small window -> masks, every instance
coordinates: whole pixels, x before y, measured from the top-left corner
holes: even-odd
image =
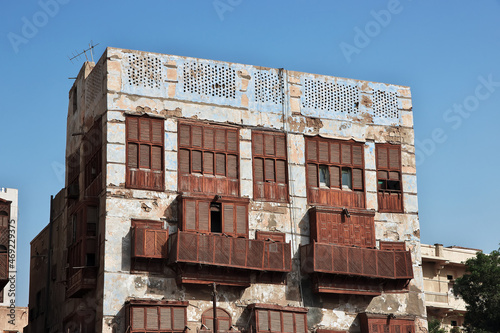
[[[452,320],[451,322],[451,326],[455,327],[459,325],[458,324],[457,321]]]
[[[319,175],[320,187],[329,187],[330,185],[330,175],[328,166],[324,165],[320,165],[319,168]]]
[[[213,233],[222,233],[222,213],[221,204],[217,203],[211,203],[210,210],[211,226],[211,230],[209,230]]]
[[[342,189],[351,189],[352,191],[352,172],[351,168],[344,168],[346,167],[342,168]]]
[[[453,281],[453,275],[447,275],[447,279],[451,281],[452,279]]]

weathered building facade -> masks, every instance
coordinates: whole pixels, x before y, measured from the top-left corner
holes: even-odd
[[[455,279],[463,276],[466,272],[465,262],[469,259],[475,257],[480,250],[455,246],[444,247],[440,244],[431,245],[423,244],[421,246],[423,274],[427,313],[429,318],[436,318],[440,320],[442,327],[448,330],[453,328],[462,326],[464,322],[464,315],[466,311],[466,305],[462,298],[453,295],[453,287]]]
[[[396,332],[415,332],[427,329],[421,265],[411,95],[408,87],[303,73],[279,69],[112,48],[108,48],[97,64],[85,63],[71,90],[68,114],[66,196],[53,210],[60,212],[60,223],[49,231],[59,238],[49,270],[55,270],[53,285],[46,290],[60,300],[48,311],[58,311],[45,321],[50,331],[115,332],[170,332],[218,330],[290,332],[322,331],[381,332],[386,329]]]

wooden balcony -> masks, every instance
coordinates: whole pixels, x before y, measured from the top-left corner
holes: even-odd
[[[85,293],[91,290],[95,289],[97,280],[97,267],[83,267],[75,270],[74,269],[75,273],[68,278],[68,281],[66,295],[69,298],[79,298]]]
[[[402,192],[400,191],[383,190],[379,190],[378,195],[378,204],[380,212],[403,212],[403,205]]]
[[[249,285],[248,271],[272,272],[283,273],[291,271],[291,248],[289,243],[230,237],[220,234],[201,234],[179,231],[169,237],[169,264],[185,265],[183,269],[185,280],[181,275],[181,282],[202,283],[216,279],[222,284],[233,285]],[[193,265],[188,264],[195,264],[207,266],[208,270],[201,272],[197,275],[193,270]],[[230,274],[225,273],[221,268],[232,270]]]
[[[305,273],[312,274],[316,292],[376,295],[384,291],[400,290],[404,288],[409,280],[413,278],[411,255],[410,251],[395,251],[353,247],[319,243],[314,242],[300,247],[301,259],[301,270]]]
[[[8,254],[9,253],[5,252],[4,253],[0,253],[0,290],[1,290],[8,284],[9,278],[8,274],[9,270],[8,265]]]

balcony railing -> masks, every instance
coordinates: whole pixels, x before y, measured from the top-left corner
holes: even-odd
[[[8,254],[9,253],[5,252],[4,253],[0,253],[0,290],[2,290],[7,284],[9,280],[8,274],[9,270],[8,265]]]
[[[275,272],[287,272],[291,271],[291,248],[289,243],[267,241],[228,237],[220,234],[200,234],[180,231],[169,237],[169,263],[189,263],[251,270]]]
[[[82,296],[87,291],[95,289],[97,280],[97,267],[84,267],[77,269],[75,273],[69,277],[67,287],[67,292],[66,294],[68,298],[77,298]]]
[[[388,279],[409,279],[413,278],[411,255],[410,251],[388,251],[373,249],[342,246],[332,244],[312,243],[307,245],[301,246],[301,268],[304,273],[320,273]]]

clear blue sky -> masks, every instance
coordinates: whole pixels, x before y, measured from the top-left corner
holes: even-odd
[[[412,91],[418,166],[417,170],[421,233],[422,242],[478,248],[488,252],[497,248],[500,241],[500,222],[495,209],[500,197],[498,129],[500,122],[500,0],[468,1],[297,1],[204,0],[196,1],[87,1],[65,0],[42,0],[42,1],[4,1],[0,24],[1,76],[0,187],[18,188],[20,212],[18,247],[18,305],[26,306],[28,301],[29,267],[29,242],[49,222],[49,201],[64,185],[64,175],[60,168],[64,161],[68,91],[84,60],[71,63],[67,57],[87,47],[89,42],[100,43],[95,52],[97,59],[108,46],[228,61],[410,86]]]

